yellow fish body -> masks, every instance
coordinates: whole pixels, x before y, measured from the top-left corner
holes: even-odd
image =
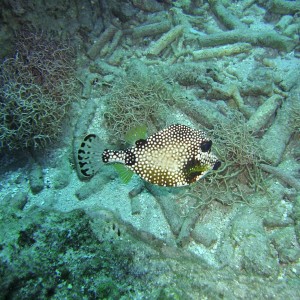
[[[90,177],[94,175],[100,167],[101,159],[102,155],[102,163],[117,163],[122,164],[148,182],[162,186],[171,186],[176,187],[188,185],[200,179],[210,170],[217,170],[221,164],[217,157],[210,153],[212,143],[203,131],[193,129],[185,125],[175,124],[152,135],[146,139],[140,139],[136,141],[134,146],[124,150],[115,151],[113,150],[104,150],[101,156],[98,150],[100,148],[99,141],[96,135],[92,134],[86,136],[79,149],[77,158],[79,166],[79,170],[83,176]]]

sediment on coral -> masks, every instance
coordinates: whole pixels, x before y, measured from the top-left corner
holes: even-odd
[[[225,123],[227,121],[225,116],[219,112],[213,104],[207,100],[197,101],[197,99],[190,99],[193,101],[185,102],[178,102],[176,105],[180,110],[193,119],[200,125],[207,128],[212,129],[216,123],[220,122],[224,122]]]
[[[114,25],[110,25],[101,35],[90,48],[87,53],[88,56],[92,59],[94,59],[99,55],[101,51],[104,47],[112,38],[117,31],[117,29]]]
[[[235,43],[235,44],[222,47],[214,48],[210,48],[194,51],[191,54],[193,55],[193,59],[196,60],[201,60],[213,58],[217,58],[225,56],[228,56],[241,53],[246,53],[250,51],[251,49],[251,45],[247,43]]]
[[[294,89],[286,100],[282,105],[281,109],[279,110],[275,119],[271,126],[267,130],[263,136],[259,143],[261,148],[264,149],[262,156],[265,160],[273,165],[277,166],[280,162],[291,137],[295,130],[294,123],[294,117],[292,113],[291,113],[298,104],[299,100],[299,89]],[[276,143],[273,142],[276,141]]]
[[[260,164],[260,167],[265,171],[273,175],[278,178],[284,182],[289,186],[293,187],[298,191],[300,191],[300,184],[299,180],[287,172],[277,167],[275,167],[265,164]]]
[[[150,45],[149,49],[146,51],[148,55],[152,55],[152,56],[160,54],[165,48],[169,45],[183,33],[184,28],[182,25],[178,25],[174,27],[166,33],[157,41]]]
[[[17,170],[4,174],[12,163],[7,160],[1,168],[1,228],[0,297],[38,299],[50,298],[61,299],[224,299],[274,299],[299,299],[299,249],[300,231],[299,164],[299,110],[291,97],[299,83],[298,52],[290,51],[298,42],[299,15],[293,11],[279,21],[282,16],[270,3],[282,3],[297,6],[297,1],[162,0],[81,1],[77,0],[29,1],[39,5],[30,11],[28,1],[6,0],[2,11],[7,12],[2,25],[7,26],[10,14],[5,8],[15,4],[13,14],[21,27],[32,19],[29,15],[34,9],[37,27],[49,28],[49,20],[57,19],[50,28],[62,35],[72,32],[80,53],[77,60],[84,89],[82,95],[84,100],[73,104],[64,145],[43,151],[43,161],[37,157],[35,164],[28,169],[28,151],[24,151],[24,162],[14,161]],[[136,176],[126,185],[121,183],[111,166],[102,167],[99,173],[88,182],[78,181],[70,158],[71,132],[75,157],[82,138],[88,133],[93,133],[106,143],[123,142],[125,133],[140,123],[148,126],[150,134],[170,124],[178,123],[204,130],[213,142],[211,152],[221,159],[221,167],[190,186],[179,188],[164,188],[145,183]],[[45,80],[48,71],[58,69],[36,67],[31,63],[33,76],[31,82],[6,82],[4,92],[15,90],[7,109],[27,114],[38,100],[64,102],[59,91],[53,99],[50,95],[64,79]],[[261,158],[279,150],[279,167],[267,165]],[[34,119],[27,119],[19,128],[32,127],[36,119],[44,121],[44,113],[34,113]],[[277,121],[281,121],[281,128],[275,126],[272,137],[261,142]],[[59,126],[51,126],[54,120],[47,120],[48,128],[56,136]],[[43,108],[49,114],[52,109],[60,111],[54,104]],[[275,128],[284,130],[284,119],[288,128],[283,137]],[[31,141],[33,136],[24,134],[22,140]],[[108,145],[118,150],[125,145]],[[73,210],[83,207],[89,216],[82,211]],[[0,36],[7,33],[1,27]],[[56,212],[44,208],[52,206]],[[15,110],[17,104],[25,105]],[[39,140],[37,147],[44,144]]]
[[[222,33],[215,33],[207,35],[195,35],[200,47],[210,47],[230,44],[239,43],[237,42],[249,43],[254,46],[268,47],[284,51],[291,51],[295,47],[295,43],[292,39],[274,32],[267,30],[261,30],[258,32],[254,32],[249,30],[233,29],[235,30],[220,32]]]
[[[261,30],[258,32],[254,31],[242,22],[226,8],[223,6],[222,1],[216,0],[210,0],[209,3],[212,10],[218,19],[224,26],[230,30],[230,31],[217,35],[213,39],[211,35],[207,37],[212,39],[210,41],[212,44],[213,42],[218,44],[222,39],[222,34],[227,37],[227,43],[231,43],[237,38],[236,42],[247,42],[254,45],[264,46],[286,51],[291,51],[295,46],[295,42],[291,39],[283,35],[278,34],[276,31],[266,30]],[[199,38],[199,42],[201,42],[202,38]],[[209,41],[207,39],[206,43]]]
[[[240,29],[247,29],[247,28],[246,24],[242,23],[238,18],[227,9],[225,7],[222,2],[223,1],[213,0],[209,0],[210,7],[215,15],[217,16],[220,21],[226,28],[230,29],[230,30],[239,28]]]
[[[169,30],[170,30],[171,25],[170,21],[163,21],[161,22],[153,23],[139,26],[127,31],[126,33],[128,34],[132,34],[133,38],[139,38],[149,36],[151,36],[164,33]]]
[[[247,122],[247,126],[252,133],[257,133],[266,126],[269,121],[271,118],[275,113],[281,104],[282,102],[282,97],[278,95],[274,94],[263,103],[251,116]]]
[[[285,15],[292,14],[294,14],[300,11],[300,6],[299,2],[295,1],[274,0],[264,1],[260,1],[262,0],[258,1],[259,5],[261,5],[265,7],[270,11],[274,13]]]

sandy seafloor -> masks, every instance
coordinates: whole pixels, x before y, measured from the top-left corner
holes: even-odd
[[[300,299],[300,144],[299,140],[300,106],[300,68],[299,59],[300,1],[224,1],[56,1],[37,5],[36,1],[8,1],[3,3],[1,38],[3,43],[9,43],[12,32],[27,24],[44,31],[68,37],[76,48],[76,75],[79,80],[80,92],[71,104],[58,139],[44,148],[15,151],[2,150],[0,192],[0,299]],[[125,185],[111,166],[103,166],[91,181],[79,178],[76,166],[77,146],[86,133],[94,133],[114,149],[118,149],[125,129],[143,123],[147,125],[152,133],[176,122],[207,131],[213,140],[212,152],[222,159],[222,168],[189,187],[167,188],[146,184],[136,175]],[[9,53],[2,50],[3,57]]]

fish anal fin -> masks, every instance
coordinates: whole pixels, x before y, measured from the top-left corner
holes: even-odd
[[[133,171],[128,168],[124,165],[120,163],[117,163],[113,165],[115,169],[119,175],[123,183],[127,184],[128,183],[129,183],[134,173]]]
[[[184,172],[186,177],[186,181],[189,183],[195,182],[197,180],[203,176],[209,169],[210,171],[210,165],[199,160],[194,158],[191,158],[186,164],[184,168]]]

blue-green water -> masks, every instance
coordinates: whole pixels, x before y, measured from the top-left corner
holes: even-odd
[[[1,13],[0,134],[1,140],[0,225],[0,299],[300,299],[300,203],[299,126],[300,122],[299,1],[200,1],[152,1],[125,0],[121,1],[57,1],[44,3],[40,1],[4,1]],[[205,132],[212,145],[206,153],[217,156],[222,165],[196,182],[183,187],[163,187],[146,182],[136,174],[125,185],[112,165],[105,165],[101,160],[103,148],[118,150],[127,148],[128,132],[145,125],[149,137],[172,124],[182,124]],[[79,171],[78,150],[86,134],[96,134],[102,143],[90,163],[95,171],[91,178],[84,178]],[[177,149],[186,149],[179,143],[173,152],[149,151],[148,159],[177,174],[181,169],[176,163]],[[181,164],[192,167],[187,173],[189,177],[203,169],[194,164],[196,156],[191,160],[182,159]],[[137,145],[146,145],[143,138]]]

